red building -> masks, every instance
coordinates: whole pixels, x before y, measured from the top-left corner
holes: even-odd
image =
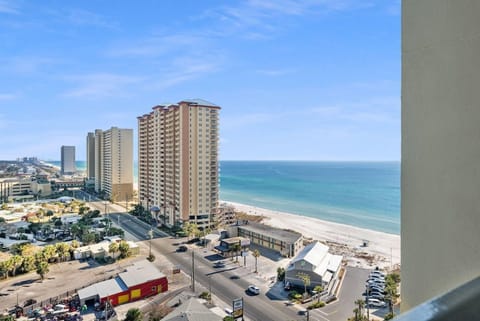
[[[147,261],[141,261],[134,264],[114,278],[91,285],[78,291],[78,293],[81,304],[93,305],[97,302],[103,302],[108,299],[113,306],[137,300],[163,292],[168,291],[168,281],[165,275],[158,270],[153,264]]]

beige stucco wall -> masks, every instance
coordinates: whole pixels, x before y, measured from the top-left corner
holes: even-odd
[[[480,270],[480,58],[480,0],[403,0],[402,5],[402,215],[401,221],[402,255],[402,310],[404,311],[477,276]]]

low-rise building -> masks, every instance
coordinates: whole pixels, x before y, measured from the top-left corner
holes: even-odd
[[[77,259],[93,258],[96,259],[98,258],[113,257],[114,254],[109,253],[109,247],[112,242],[117,242],[117,240],[109,241],[111,240],[105,240],[96,244],[92,244],[80,247],[74,250],[74,258]],[[140,251],[139,246],[135,243],[130,241],[126,241],[130,248],[132,255],[138,255]],[[119,255],[119,253],[116,254]]]
[[[276,251],[286,257],[294,257],[303,247],[303,238],[302,234],[294,231],[275,228],[267,225],[249,222],[247,220],[247,224],[237,226],[237,235],[243,237],[248,238],[251,242],[253,244]]]
[[[240,255],[243,251],[245,254],[248,250],[250,245],[250,241],[248,238],[240,237],[232,237],[230,238],[224,239],[220,241],[220,245],[216,246],[215,249],[219,251],[223,257],[233,257],[237,255]],[[236,248],[237,244],[239,246],[238,251]]]
[[[340,270],[343,257],[339,255],[333,255],[328,252],[329,247],[317,241],[306,246],[290,263],[285,274],[285,282],[289,282],[291,285],[303,288],[304,284],[300,276],[302,274],[308,275],[310,279],[310,286],[307,288],[313,288],[318,285],[322,286],[325,290],[329,291],[334,288]]]
[[[230,225],[235,224],[236,220],[235,210],[234,207],[227,204],[220,204],[214,211],[214,219],[218,227],[219,226],[226,226]]]
[[[120,273],[114,278],[93,284],[77,291],[81,306],[85,304],[91,306],[98,302],[109,302],[113,306],[138,300],[164,292],[168,291],[168,281],[166,276],[161,272],[151,263],[145,260],[137,262],[126,268],[125,272]]]
[[[208,309],[204,304],[200,303],[197,298],[190,298],[189,300],[183,303],[177,308],[161,320],[165,321],[221,321],[224,319]]]

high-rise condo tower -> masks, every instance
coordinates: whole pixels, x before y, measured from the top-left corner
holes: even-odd
[[[154,107],[152,112],[138,117],[139,201],[146,207],[158,206],[160,210],[157,214],[159,221],[170,226],[188,221],[196,223],[201,229],[212,225],[214,220],[213,213],[218,204],[219,167],[218,162],[218,122],[220,107],[207,101],[199,99],[181,101],[175,104],[162,104]]]

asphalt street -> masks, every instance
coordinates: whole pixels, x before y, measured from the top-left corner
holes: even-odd
[[[249,284],[235,273],[235,270],[241,267],[229,263],[225,268],[219,269],[212,268],[215,258],[205,258],[203,250],[199,249],[194,251],[195,271],[195,280],[205,288],[210,288],[213,293],[224,302],[230,302],[234,299],[244,297],[244,310],[247,317],[253,321],[264,321],[268,320],[281,321],[305,320],[305,317],[298,315],[295,310],[285,307],[284,303],[272,301],[263,294],[255,296],[250,296],[246,290]],[[176,252],[177,246],[187,239],[175,239],[154,228],[153,231],[152,250],[163,255],[170,261],[188,275],[191,275],[192,267],[192,248],[185,252]],[[151,227],[147,224],[128,214],[122,213],[112,213],[113,208],[108,207],[108,214],[114,223],[120,222],[120,226],[139,240],[149,240],[148,233]],[[100,210],[104,204],[96,202],[95,207]],[[221,259],[220,255],[215,259]]]

